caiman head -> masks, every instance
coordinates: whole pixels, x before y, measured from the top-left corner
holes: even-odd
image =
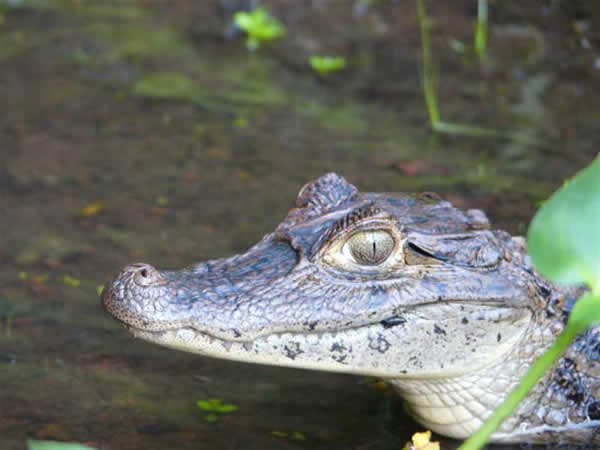
[[[329,173],[301,188],[295,206],[276,229],[242,255],[200,263],[180,270],[159,270],[147,264],[128,265],[105,289],[102,298],[105,309],[137,337],[172,348],[230,360],[367,375],[396,380],[452,379],[496,364],[516,347],[532,323],[537,307],[531,293],[531,270],[524,265],[525,256],[520,242],[502,231],[490,231],[487,218],[480,210],[461,211],[433,194],[362,193],[340,176]]]

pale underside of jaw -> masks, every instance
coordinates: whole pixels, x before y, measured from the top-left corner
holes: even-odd
[[[406,329],[405,324],[387,328],[379,322],[337,331],[285,332],[268,334],[246,341],[232,341],[216,337],[191,327],[153,331],[142,330],[129,326],[129,331],[136,337],[167,347],[217,358],[252,363],[352,374],[387,379],[405,397],[417,420],[431,429],[450,436],[461,438],[473,432],[501,400],[512,379],[498,392],[488,392],[484,377],[477,375],[500,363],[522,338],[530,316],[511,309],[491,308],[485,320],[477,321],[477,314],[481,314],[481,305],[469,305],[473,307],[469,331],[475,353],[464,348],[464,336],[459,329],[463,322],[459,314],[442,323],[440,317],[430,318],[426,308],[416,308],[412,326]],[[472,396],[481,386],[490,402],[485,404]],[[433,330],[438,324],[446,326],[447,333],[433,333],[433,338],[427,334],[427,329]],[[444,393],[449,390],[455,392],[452,401],[446,402]],[[500,343],[496,341],[500,329],[505,336]],[[464,393],[464,403],[461,399],[460,391]],[[498,370],[493,368],[492,373],[498,374]]]
[[[454,371],[421,373],[417,376],[401,373],[398,368],[402,361],[392,355],[388,356],[369,346],[369,337],[387,330],[380,324],[372,324],[358,328],[347,329],[342,332],[276,333],[266,335],[251,341],[227,341],[189,327],[153,332],[130,327],[130,331],[134,336],[163,346],[207,356],[244,362],[372,376],[388,379],[403,395],[416,419],[425,426],[442,434],[460,439],[465,438],[475,431],[500,402],[516,381],[504,375],[498,366],[506,355],[506,350],[498,353],[494,362],[482,364],[481,372],[473,371],[464,372]],[[517,428],[502,430],[493,435],[494,442],[545,442],[546,427]],[[569,433],[586,432],[587,424],[567,427]],[[524,334],[518,333],[506,346],[510,349]],[[365,354],[379,354],[377,365],[363,354]],[[352,340],[352,352],[347,351]]]
[[[402,324],[389,328],[380,323],[373,323],[337,331],[277,332],[260,336],[251,340],[226,340],[188,326],[158,331],[148,331],[129,326],[129,330],[135,337],[167,347],[211,357],[244,362],[371,376],[389,379],[412,378],[422,379],[456,377],[486,366],[500,358],[515,345],[526,327],[527,316],[512,320],[499,320],[496,315],[485,321],[471,320],[470,328],[466,330],[460,316],[443,321],[438,318],[431,319],[419,311],[419,316],[411,319],[407,325]],[[497,342],[500,331],[504,334],[502,342]],[[514,314],[511,310],[507,310],[506,315]]]
[[[376,376],[388,378],[398,376],[398,373],[384,363],[376,364],[370,371],[355,366],[361,358],[361,353],[374,351],[368,349],[368,333],[385,329],[381,324],[372,324],[364,327],[344,329],[342,332],[276,333],[265,335],[249,341],[231,341],[219,338],[190,327],[157,331],[148,331],[130,327],[130,332],[136,337],[166,347],[216,358],[250,363],[324,371]],[[362,340],[366,341],[366,345],[355,345]],[[353,342],[351,347],[346,344],[347,340]]]

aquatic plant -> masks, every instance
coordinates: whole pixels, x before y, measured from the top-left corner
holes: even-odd
[[[215,398],[212,398],[204,400],[198,400],[196,403],[200,409],[209,413],[205,417],[208,422],[215,422],[219,420],[218,414],[225,414],[236,411],[238,408],[238,406],[234,404],[224,404],[221,399]]]
[[[474,41],[474,49],[481,62],[487,58],[487,46],[488,24],[488,13],[487,0],[478,0],[478,15],[476,23],[476,27]]]
[[[320,56],[314,55],[309,58],[309,64],[318,74],[322,76],[326,76],[332,73],[342,70],[346,67],[346,58],[338,56],[337,57],[325,56]]]
[[[31,439],[27,441],[27,446],[28,450],[95,450],[95,448],[86,445],[75,443],[70,443],[54,441],[49,441],[33,440]]]
[[[567,182],[544,203],[532,221],[528,233],[528,251],[537,270],[552,281],[561,283],[586,284],[590,291],[578,299],[570,313],[567,325],[556,340],[528,371],[520,383],[477,431],[458,450],[473,450],[481,448],[492,434],[513,411],[543,375],[556,361],[579,333],[591,326],[600,323],[600,241],[597,237],[600,211],[600,153],[593,163]]]
[[[437,132],[441,132],[458,135],[481,136],[492,136],[494,137],[500,135],[495,130],[469,125],[446,122],[441,119],[438,106],[437,91],[437,82],[436,71],[431,50],[430,31],[432,25],[432,21],[426,14],[425,9],[424,0],[417,0],[417,7],[418,21],[421,29],[422,51],[422,80],[425,100],[432,129]]]
[[[286,31],[284,26],[275,18],[262,8],[257,8],[250,12],[239,11],[234,14],[234,23],[241,29],[247,33],[247,47],[251,50],[256,50],[263,44],[274,40],[285,35]]]
[[[459,135],[482,137],[502,138],[528,145],[541,145],[541,143],[526,131],[498,130],[466,124],[456,123],[442,120],[439,112],[437,90],[437,69],[433,59],[431,47],[430,32],[432,21],[425,12],[425,0],[416,0],[418,20],[421,31],[422,49],[422,60],[421,71],[423,90],[431,127],[434,132]],[[485,60],[487,53],[487,0],[480,0],[474,45],[475,52],[481,61]],[[453,40],[450,44],[458,53],[465,51],[466,47],[461,41]]]

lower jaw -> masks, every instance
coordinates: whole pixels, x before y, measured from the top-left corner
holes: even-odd
[[[156,344],[178,350],[216,358],[250,363],[277,366],[387,378],[402,376],[384,364],[365,364],[365,355],[369,354],[367,335],[371,329],[383,329],[382,325],[376,324],[365,327],[345,330],[343,337],[340,333],[326,332],[305,334],[279,333],[263,336],[251,341],[227,341],[190,328],[185,328],[160,331],[150,331],[129,327],[129,331],[136,337]]]

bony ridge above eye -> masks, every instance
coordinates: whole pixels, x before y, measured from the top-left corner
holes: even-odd
[[[342,248],[342,252],[348,257],[354,260],[355,263],[362,265],[374,266],[383,263],[392,253],[395,247],[395,242],[394,238],[388,231],[380,229],[375,229],[371,230],[362,230],[355,233],[347,239]]]

